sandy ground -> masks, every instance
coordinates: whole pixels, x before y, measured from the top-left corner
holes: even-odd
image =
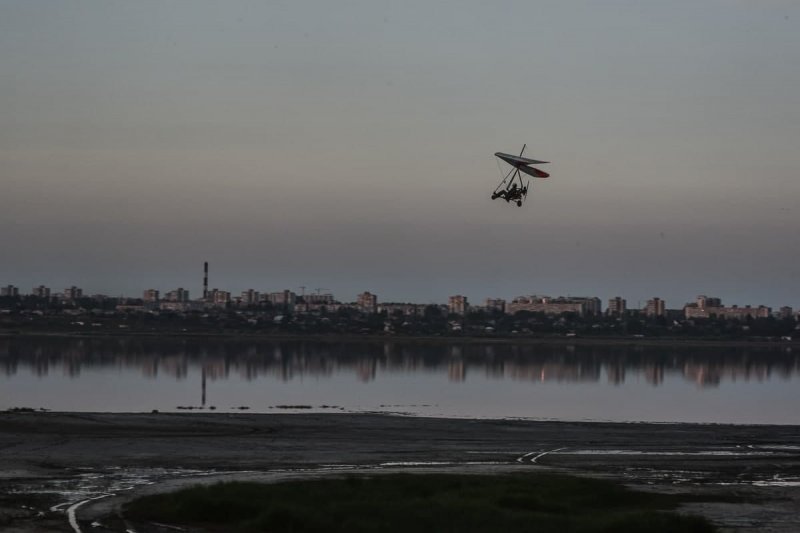
[[[418,418],[367,414],[116,414],[38,413],[0,413],[0,531],[18,532],[83,531],[171,531],[151,524],[130,524],[117,514],[121,504],[133,496],[172,489],[187,484],[228,479],[249,479],[273,481],[312,476],[399,471],[428,471],[491,472],[552,470],[617,479],[635,487],[666,492],[684,491],[745,496],[748,503],[709,503],[688,505],[687,511],[703,514],[728,531],[800,531],[800,427],[673,424],[627,424]]]

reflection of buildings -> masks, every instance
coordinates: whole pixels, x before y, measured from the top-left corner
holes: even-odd
[[[609,383],[611,383],[615,385],[619,385],[625,383],[625,377],[626,369],[624,365],[625,364],[617,363],[615,364],[609,364],[607,367],[607,374]]]
[[[643,369],[644,376],[647,382],[655,386],[662,384],[664,379],[664,367],[661,365],[651,364],[653,365],[646,365]]]
[[[533,361],[526,364],[514,361],[506,363],[504,377],[520,380],[539,382],[596,382],[599,378],[600,367],[589,364],[572,364],[566,365],[557,361]]]
[[[159,363],[158,359],[150,359],[141,363],[142,373],[145,377],[150,378],[158,378],[158,373]]]
[[[379,367],[385,373],[437,372],[456,382],[464,381],[470,370],[489,379],[508,379],[534,382],[597,383],[605,373],[609,384],[623,384],[631,376],[641,376],[651,385],[661,385],[668,377],[685,379],[703,386],[717,386],[728,381],[767,381],[776,377],[795,380],[800,374],[800,356],[777,349],[723,348],[691,349],[631,347],[492,344],[488,345],[451,343],[431,344],[409,342],[341,343],[211,340],[58,339],[0,339],[0,371],[11,377],[23,367],[40,376],[47,375],[53,369],[71,377],[80,376],[82,368],[136,369],[147,378],[185,379],[193,368],[208,380],[228,379],[232,373],[250,381],[266,377],[288,381],[306,376],[329,377],[335,374],[353,373],[362,381],[375,381]]]
[[[167,357],[162,360],[159,365],[163,372],[176,379],[182,379],[186,377],[188,373],[188,362],[185,357],[177,357],[173,356],[171,357]]]
[[[375,379],[377,371],[377,362],[373,359],[365,359],[359,361],[356,367],[357,374],[359,379],[364,382],[372,381]]]
[[[453,359],[448,362],[448,377],[450,381],[458,382],[462,382],[466,379],[467,365],[463,360],[459,359]]]
[[[504,378],[506,373],[505,362],[501,360],[493,360],[491,359],[486,361],[484,366],[486,378],[500,379]]]
[[[718,386],[721,380],[721,376],[717,368],[713,365],[699,365],[689,362],[684,367],[684,376],[701,386]]]

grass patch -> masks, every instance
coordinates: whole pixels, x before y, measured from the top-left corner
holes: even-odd
[[[633,491],[611,481],[538,473],[523,475],[497,475],[399,474],[267,484],[236,482],[189,488],[177,492],[140,498],[127,506],[124,513],[129,519],[205,527],[209,529],[242,532],[345,532],[379,531],[384,532],[494,532],[621,533],[645,531],[649,533],[712,532],[716,530],[705,518],[681,515],[671,511],[687,497]]]

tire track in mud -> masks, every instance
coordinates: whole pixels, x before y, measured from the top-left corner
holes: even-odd
[[[515,462],[522,463],[537,464],[537,461],[541,458],[549,454],[559,452],[567,449],[567,447],[562,447],[543,451],[532,451],[525,454],[517,458]]]
[[[76,533],[83,533],[81,528],[77,521],[76,513],[78,508],[85,504],[94,500],[97,500],[113,496],[115,494],[108,493],[106,494],[102,494],[98,496],[86,499],[76,503],[67,508],[66,513],[68,518],[68,522],[75,532]]]

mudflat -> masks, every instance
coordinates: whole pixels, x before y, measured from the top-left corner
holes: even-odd
[[[125,499],[182,485],[224,479],[249,479],[275,481],[294,477],[406,471],[502,472],[544,469],[616,479],[635,487],[666,492],[697,491],[745,498],[745,503],[694,503],[686,510],[706,516],[724,528],[738,530],[800,531],[800,426],[613,423],[419,418],[371,414],[80,413],[0,412],[0,529],[11,531],[87,531],[94,520],[113,530],[125,531],[124,521],[108,519]]]

